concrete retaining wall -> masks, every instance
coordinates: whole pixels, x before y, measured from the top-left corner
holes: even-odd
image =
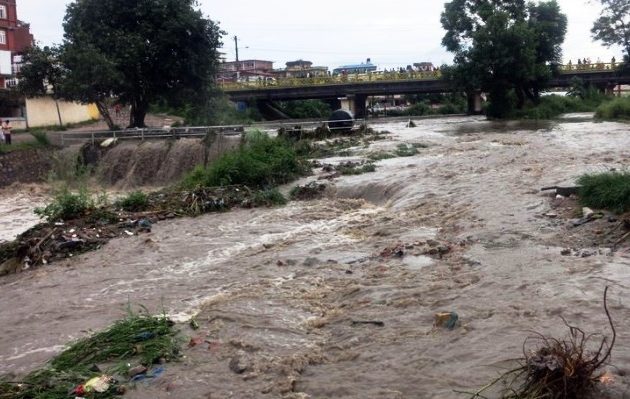
[[[98,119],[99,113],[95,105],[87,105],[59,100],[57,101],[49,97],[39,97],[26,99],[26,114],[29,127],[38,127],[60,125],[59,114],[61,117],[61,124],[64,125],[78,123]],[[59,113],[57,110],[58,105]]]

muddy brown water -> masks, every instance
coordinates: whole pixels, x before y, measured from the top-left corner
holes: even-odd
[[[400,143],[429,143],[417,156],[379,161],[375,173],[336,179],[329,198],[272,209],[241,210],[158,223],[151,234],[111,241],[103,249],[37,270],[0,279],[0,373],[22,374],[40,365],[71,340],[103,328],[125,315],[127,307],[142,305],[156,313],[164,311],[182,322],[194,315],[201,326],[196,332],[182,324],[183,336],[197,338],[203,343],[185,350],[182,361],[166,365],[165,375],[126,394],[131,398],[467,398],[455,391],[474,391],[513,365],[509,360],[521,355],[523,341],[535,331],[560,337],[567,333],[560,316],[589,332],[610,334],[602,305],[604,286],[611,286],[609,305],[619,334],[610,370],[614,381],[597,394],[597,398],[626,399],[630,390],[630,286],[630,256],[626,247],[609,257],[606,253],[585,258],[561,256],[560,237],[575,233],[565,221],[543,217],[550,208],[550,198],[538,191],[543,186],[570,183],[582,173],[624,168],[630,159],[628,125],[615,123],[593,123],[586,114],[539,126],[516,123],[500,127],[477,118],[464,117],[417,121],[417,128],[404,128],[405,123],[384,123],[374,128],[393,132],[391,139],[355,149],[357,158],[369,151],[394,149]],[[452,331],[433,328],[434,313],[456,311],[462,324]],[[453,249],[442,257],[424,255],[422,242],[433,239]],[[380,257],[380,252],[399,243],[407,246],[404,257]],[[383,324],[357,324],[352,321],[377,321]],[[16,207],[14,215],[29,213]]]

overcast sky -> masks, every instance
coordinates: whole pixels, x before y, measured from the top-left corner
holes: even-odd
[[[439,21],[445,0],[399,0],[387,2],[380,0],[320,0],[316,2],[302,2],[282,0],[248,1],[210,0],[200,0],[202,11],[214,21],[218,21],[227,34],[224,38],[224,51],[229,61],[234,59],[234,46],[233,36],[239,36],[239,59],[255,58],[274,61],[276,68],[284,67],[284,62],[299,59],[310,60],[316,64],[332,67],[352,63],[359,63],[369,57],[382,68],[405,66],[414,62],[429,61],[437,65],[450,62],[452,58],[440,45],[444,32]],[[617,49],[608,49],[591,40],[590,29],[601,8],[589,0],[559,0],[562,10],[568,15],[569,28],[564,47],[564,61],[572,60],[575,64],[578,57],[609,61],[613,55],[621,60],[621,51]],[[37,41],[44,45],[62,42],[62,22],[66,6],[71,0],[17,0],[19,18],[31,24],[31,29]]]

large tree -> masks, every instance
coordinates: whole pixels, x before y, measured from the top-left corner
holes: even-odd
[[[595,22],[592,31],[594,39],[602,41],[607,46],[619,45],[624,49],[626,57],[630,56],[630,0],[599,0],[603,7],[600,17]]]
[[[507,115],[512,106],[511,96],[515,96],[516,107],[523,107],[527,99],[535,103],[539,101],[541,88],[552,75],[552,66],[561,62],[561,48],[567,29],[567,19],[555,0],[539,3],[527,3],[523,0],[454,0],[447,3],[441,19],[442,24],[446,32],[442,42],[447,49],[455,54],[455,66],[450,71],[449,76],[462,88],[469,91],[475,89],[487,92],[490,97],[491,106],[489,110],[489,115],[499,117]]]
[[[197,8],[197,0],[77,0],[69,5],[64,22],[63,60],[69,71],[68,84],[76,94],[106,90],[121,101],[131,106],[129,127],[143,127],[146,113],[151,102],[160,99],[178,103],[184,97],[191,101],[205,100],[210,90],[218,58],[217,49],[220,45],[221,32],[217,24],[206,18]],[[82,69],[91,64],[87,73]]]
[[[131,106],[129,127],[144,127],[144,121],[149,105],[157,100],[175,105],[186,103],[201,104],[209,99],[218,60],[218,47],[223,33],[214,22],[206,18],[195,7],[199,4],[194,0],[76,0],[68,6],[64,24],[65,33],[63,45],[55,49],[40,49],[36,47],[27,53],[25,68],[22,73],[23,82],[21,88],[25,94],[36,95],[50,92],[57,97],[87,103],[95,103],[108,123],[113,127],[106,105],[111,98]]]

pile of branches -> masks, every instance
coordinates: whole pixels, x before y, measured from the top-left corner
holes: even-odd
[[[523,345],[523,357],[520,362],[521,366],[502,375],[497,379],[472,395],[471,399],[487,398],[482,394],[498,384],[503,383],[505,387],[501,399],[573,399],[582,398],[591,393],[603,376],[602,367],[609,361],[616,339],[616,331],[607,306],[607,298],[608,286],[604,294],[604,307],[612,332],[612,340],[608,343],[608,337],[603,337],[596,347],[589,344],[596,335],[588,335],[581,329],[571,325],[563,319],[564,323],[570,329],[567,337],[563,339],[550,338],[540,334],[528,338]],[[592,351],[588,348],[597,348]]]

